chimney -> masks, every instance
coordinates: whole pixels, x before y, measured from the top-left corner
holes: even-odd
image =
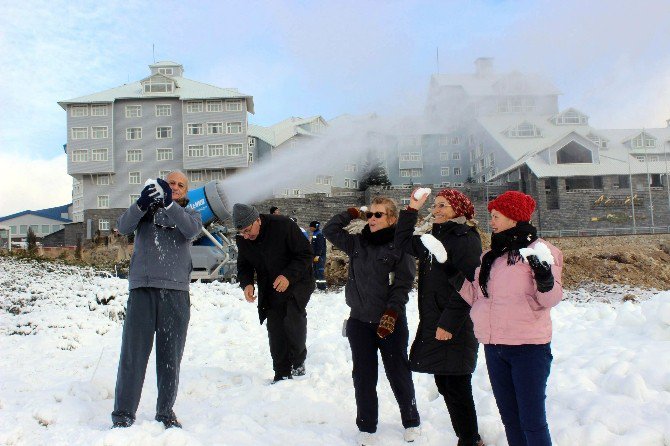
[[[476,76],[482,78],[489,77],[493,72],[493,58],[487,57],[481,57],[475,60]]]

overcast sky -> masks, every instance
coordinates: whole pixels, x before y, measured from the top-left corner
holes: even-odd
[[[559,100],[560,108],[575,107],[591,116],[591,125],[604,128],[662,127],[670,116],[670,1],[589,0],[469,1],[297,1],[108,1],[104,2],[61,0],[37,1],[4,1],[0,21],[0,152],[6,188],[0,202],[0,216],[26,209],[38,209],[70,202],[70,177],[66,174],[62,146],[66,142],[65,113],[56,102],[96,92],[146,77],[154,44],[156,61],[169,60],[183,64],[188,78],[222,87],[234,87],[255,97],[256,113],[249,122],[267,126],[291,116],[323,115],[327,120],[344,113],[410,114],[422,108],[430,75],[438,70],[436,51],[439,47],[439,72],[473,72],[473,61],[480,56],[493,57],[496,71],[506,72],[514,69],[548,75],[563,93]]]

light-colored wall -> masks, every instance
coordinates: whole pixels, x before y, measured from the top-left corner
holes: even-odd
[[[37,225],[34,231],[38,237],[42,237],[63,228],[64,222],[32,214],[27,214],[3,221],[2,225],[10,228],[11,229],[15,228],[12,232],[12,237],[19,237],[17,236],[25,237],[27,234],[27,228],[31,225]],[[49,225],[49,231],[43,231],[42,225]],[[26,226],[25,231],[21,233],[21,226]]]

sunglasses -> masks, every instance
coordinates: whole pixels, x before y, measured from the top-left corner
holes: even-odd
[[[387,215],[386,214],[385,212],[366,212],[365,215],[367,219],[369,219],[373,217],[373,216],[378,219],[380,219],[383,215]]]

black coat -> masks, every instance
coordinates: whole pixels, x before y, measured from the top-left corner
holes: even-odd
[[[345,252],[349,257],[348,279],[345,289],[346,304],[351,308],[350,317],[365,322],[378,323],[386,309],[393,309],[399,314],[404,314],[409,292],[412,287],[416,268],[414,259],[395,247],[393,239],[394,228],[390,227],[371,233],[366,225],[363,234],[349,234],[344,228],[351,222],[352,218],[346,211],[332,217],[323,229],[324,236],[338,248]]]
[[[315,287],[312,269],[313,253],[309,242],[295,223],[287,217],[279,215],[272,215],[260,214],[261,224],[259,235],[255,240],[247,240],[238,235],[235,240],[238,248],[237,271],[239,283],[243,290],[248,284],[254,284],[254,273],[256,274],[258,289],[258,305],[259,317],[262,324],[266,316],[266,312],[274,299],[286,299],[293,296],[300,307],[305,308]],[[272,284],[279,275],[284,275],[289,281],[289,288],[283,294],[275,291]]]
[[[418,302],[420,320],[415,339],[410,352],[410,361],[412,371],[442,375],[470,374],[474,371],[476,363],[478,344],[473,331],[473,324],[469,315],[470,307],[458,292],[465,279],[473,280],[475,270],[479,264],[482,250],[480,236],[474,227],[450,221],[442,224],[434,224],[431,233],[444,245],[449,259],[441,265],[425,247],[418,236],[413,234],[418,215],[417,211],[401,211],[395,235],[396,244],[404,250],[419,259]],[[436,327],[440,327],[454,335],[452,339],[445,341],[435,339]]]

